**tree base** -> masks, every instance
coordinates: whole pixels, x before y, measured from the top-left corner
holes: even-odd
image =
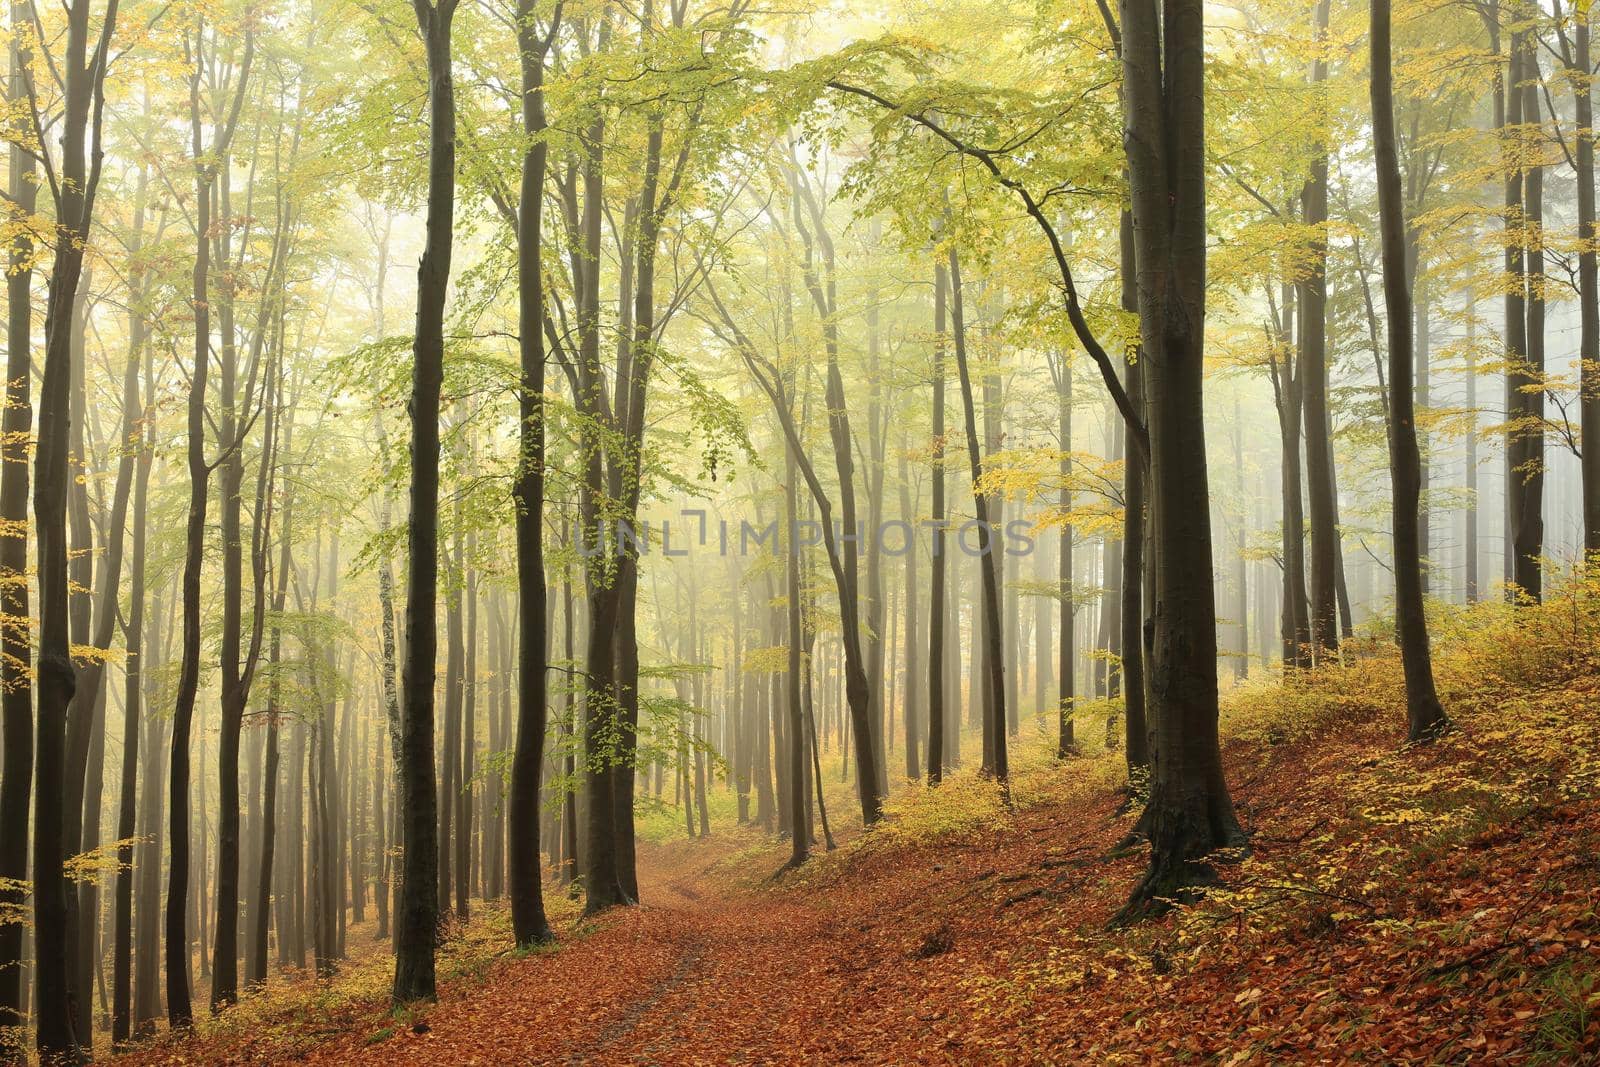
[[[518,940],[516,948],[521,951],[529,951],[556,942],[556,936],[549,925],[545,922],[529,936]]]
[[[1413,718],[1408,718],[1407,744],[1429,744],[1454,730],[1453,721],[1446,715],[1441,706],[1435,704],[1429,713]]]
[[[1176,905],[1193,904],[1203,895],[1204,888],[1219,882],[1215,862],[1235,862],[1249,853],[1249,840],[1238,822],[1226,797],[1220,806],[1195,797],[1189,804],[1169,807],[1152,800],[1129,835],[1113,852],[1124,851],[1142,837],[1151,843],[1150,865],[1122,908],[1111,918],[1111,927],[1123,927],[1164,915]]]

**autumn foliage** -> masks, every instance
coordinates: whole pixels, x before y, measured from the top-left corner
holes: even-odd
[[[1231,691],[1224,700],[1227,765],[1252,844],[1201,902],[1129,930],[1107,927],[1144,859],[1113,850],[1132,822],[1115,751],[1057,763],[1042,736],[1020,755],[1009,811],[992,785],[962,772],[939,790],[902,793],[883,824],[804,868],[777,876],[784,848],[726,824],[706,840],[649,845],[641,858],[647,903],[580,924],[574,908],[556,916],[559,944],[530,956],[507,953],[503,914],[490,910],[446,941],[440,1003],[406,1016],[389,1013],[379,964],[355,966],[334,981],[284,987],[183,1042],[154,1046],[129,1062],[263,1062],[293,1055],[324,1063],[659,1062],[1130,1062],[1583,1062],[1600,1053],[1600,800],[1600,582],[1568,582],[1542,606],[1513,611],[1499,602],[1445,610],[1434,620],[1440,687],[1457,728],[1433,746],[1404,746],[1399,657],[1382,633],[1349,647],[1347,663]]]

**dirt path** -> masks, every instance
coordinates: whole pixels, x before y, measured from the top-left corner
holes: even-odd
[[[376,1015],[364,1032],[355,1030],[315,1050],[307,1060],[316,1063],[536,1063],[727,1062],[729,1049],[750,1048],[745,1063],[766,1060],[759,1037],[787,1014],[789,1000],[815,969],[809,961],[826,958],[827,913],[789,899],[742,889],[710,873],[720,860],[750,842],[717,839],[643,850],[640,869],[644,906],[616,910],[582,929],[562,931],[556,950],[498,961],[484,976],[441,977],[441,1000],[410,1023]]]
[[[756,885],[783,862],[783,848],[746,829],[640,851],[645,903],[564,928],[552,951],[496,956],[505,934],[486,919],[476,934],[485,951],[441,953],[440,1001],[399,1020],[387,1010],[387,970],[373,967],[361,988],[289,990],[258,1027],[241,1026],[144,1052],[137,1063],[501,1064],[1124,1063],[1516,1062],[1530,1050],[1587,1048],[1600,947],[1600,807],[1588,784],[1568,793],[1555,773],[1529,786],[1516,807],[1481,811],[1478,798],[1503,768],[1506,733],[1476,728],[1463,713],[1464,728],[1426,750],[1396,745],[1393,718],[1347,720],[1319,735],[1231,748],[1236,804],[1256,834],[1251,862],[1224,869],[1238,886],[1193,910],[1123,932],[1106,928],[1144,859],[1110,850],[1126,831],[1117,793],[1065,791],[997,819],[979,818],[919,839],[908,822],[786,876],[780,885]],[[1590,720],[1540,745],[1539,753],[1584,752],[1584,774],[1599,766]],[[1467,820],[1419,824],[1417,782],[1436,781],[1423,816]],[[1392,810],[1407,817],[1381,823],[1371,813]],[[475,969],[445,973],[466,958]],[[1568,1054],[1551,1062],[1595,1062]]]

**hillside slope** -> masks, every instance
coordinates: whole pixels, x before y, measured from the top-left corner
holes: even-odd
[[[1439,674],[1456,730],[1431,747],[1404,747],[1397,658],[1387,646],[1365,646],[1350,666],[1231,694],[1225,715],[1230,782],[1252,838],[1251,855],[1219,866],[1222,881],[1202,902],[1126,931],[1106,928],[1140,869],[1142,854],[1112,854],[1130,824],[1113,754],[1058,763],[1031,749],[1018,763],[1015,813],[1004,810],[992,785],[961,776],[938,792],[914,791],[892,807],[889,824],[778,878],[783,852],[749,829],[728,829],[703,842],[651,846],[641,855],[647,905],[562,927],[559,946],[527,957],[492,956],[504,922],[486,916],[456,952],[440,1003],[398,1020],[385,1011],[378,957],[367,986],[250,1008],[185,1043],[150,1048],[139,1062],[268,1061],[295,1054],[323,1063],[655,1062],[1206,1062],[1586,1062],[1600,1056],[1600,680],[1593,603],[1582,589],[1516,620],[1491,607],[1443,621]]]

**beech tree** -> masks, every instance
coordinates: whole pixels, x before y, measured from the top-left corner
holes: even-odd
[[[1404,665],[1409,740],[1428,740],[1449,726],[1436,692],[1423,603],[1418,533],[1418,497],[1420,490],[1420,462],[1414,421],[1410,285],[1404,251],[1404,225],[1394,123],[1391,45],[1391,8],[1388,0],[1373,0],[1371,7],[1371,67],[1370,82],[1374,151],[1377,169],[1389,351],[1389,408],[1388,429],[1393,492],[1397,629]]]
[[[396,967],[392,995],[397,1004],[435,997],[434,957],[435,933],[440,904],[434,877],[438,865],[433,733],[437,589],[439,422],[445,348],[444,317],[452,254],[456,152],[456,116],[451,57],[451,33],[457,0],[412,0],[427,59],[429,153],[426,244],[419,267],[410,413],[412,470],[409,503],[407,596],[402,690],[401,763],[396,772],[401,791],[403,868],[400,906],[394,918]]]
[[[249,0],[68,2],[8,8],[5,393],[0,448],[0,1062],[145,1052],[150,1037],[177,1058],[327,1056],[427,1035],[443,1056],[477,1038],[514,1057],[628,1056],[641,1050],[633,963],[715,974],[767,936],[781,977],[886,988],[980,935],[997,950],[961,965],[985,989],[1109,971],[1141,935],[1112,928],[1023,974],[1004,941],[1045,921],[1075,882],[1079,922],[1124,927],[1161,914],[1196,953],[1244,936],[1286,980],[1310,957],[1269,948],[1282,932],[1395,912],[1346,962],[1387,974],[1417,908],[1393,856],[1457,830],[1461,784],[1582,805],[1566,782],[1588,757],[1570,717],[1590,668],[1597,326],[1589,11],[1573,7],[1261,1],[1217,11],[1192,0],[768,9],[677,0],[395,0],[275,5]],[[650,1041],[655,1056],[761,1058],[745,1003],[710,995]],[[408,1021],[364,1034],[248,1026],[269,1009],[307,1018],[351,998],[392,951],[391,1003]],[[1002,1029],[970,1019],[973,1041],[1027,1059],[1042,1027],[1128,1000],[1115,982]],[[588,1039],[496,995],[505,982],[601,996]],[[829,1052],[891,1059],[903,1046],[871,1026],[828,1030]],[[1544,1016],[1462,1047],[1515,1056],[1518,1026],[1555,1040]],[[1144,1030],[1083,1035],[1082,1047],[1148,1050]],[[1172,986],[1203,980],[1185,956],[1152,962]],[[925,983],[928,1015],[978,986]],[[547,951],[597,920],[605,933],[579,952]],[[1138,877],[1100,870],[1135,847],[1149,860]],[[1538,928],[1575,922],[1564,902],[1538,902]],[[1474,873],[1451,868],[1449,902],[1474,900]],[[764,910],[725,884],[778,886]],[[1523,1002],[1474,997],[1491,1022]],[[421,1009],[447,978],[466,998]],[[497,1023],[490,1036],[456,1026],[462,1011]],[[211,1020],[197,1026],[194,986],[208,985]]]

